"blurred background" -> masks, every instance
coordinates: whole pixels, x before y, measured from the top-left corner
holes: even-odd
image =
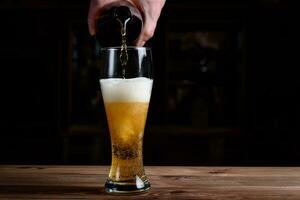
[[[174,0],[166,2],[154,36],[146,45],[152,47],[154,61],[155,79],[144,143],[144,160],[146,165],[300,165],[300,117],[299,78],[296,72],[295,53],[292,49],[295,45],[295,37],[291,37],[297,26],[291,24],[292,12],[285,0],[259,0],[253,1],[239,0],[200,0],[196,2],[191,0]],[[0,59],[1,73],[0,164],[110,164],[110,141],[99,84],[99,72],[95,39],[89,35],[87,27],[87,17],[89,1],[75,0],[0,0]]]

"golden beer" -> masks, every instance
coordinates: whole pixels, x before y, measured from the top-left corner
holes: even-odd
[[[136,78],[134,79],[108,79],[100,81],[102,90],[106,114],[110,133],[112,149],[112,161],[108,180],[106,184],[107,188],[113,188],[115,185],[120,193],[120,187],[124,187],[124,190],[133,192],[143,190],[147,190],[151,187],[144,172],[143,163],[143,138],[152,86],[152,80],[145,78]]]
[[[112,163],[110,172],[109,177],[112,181],[128,181],[135,180],[137,176],[143,179],[144,175],[143,165],[142,148],[142,142],[147,114],[148,108],[148,103],[132,102],[129,103],[125,102],[113,102],[111,103],[105,103],[105,108],[111,137],[112,149]]]

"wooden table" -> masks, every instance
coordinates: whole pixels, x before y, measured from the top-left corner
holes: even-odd
[[[146,171],[152,185],[152,189],[148,193],[135,196],[112,196],[105,193],[103,185],[107,177],[109,167],[105,166],[0,166],[0,199],[97,199],[101,200],[112,199],[170,199],[174,200],[179,199],[185,200],[190,199],[223,200],[249,200],[253,199],[258,200],[280,199],[291,200],[300,200],[300,168],[284,167],[161,167],[157,166],[153,167],[146,167]]]

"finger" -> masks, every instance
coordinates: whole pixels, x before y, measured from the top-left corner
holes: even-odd
[[[140,35],[136,43],[137,46],[143,46],[149,39],[153,37],[156,25],[156,23],[145,23],[145,25],[142,30]]]
[[[89,32],[91,35],[95,35],[96,29],[95,18],[95,8],[92,4],[92,1],[89,8],[88,17],[88,26]]]
[[[136,43],[136,46],[140,46],[140,47],[144,46],[146,42],[142,40],[138,40]]]
[[[88,26],[89,32],[91,35],[95,35],[96,31],[96,22],[100,15],[100,13],[98,7],[91,3],[90,6],[88,16]]]
[[[96,26],[93,19],[92,18],[88,18],[88,27],[90,35],[94,36],[96,32]]]

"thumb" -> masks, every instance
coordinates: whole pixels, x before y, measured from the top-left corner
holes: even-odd
[[[92,36],[95,35],[96,31],[96,20],[99,18],[100,14],[99,10],[98,10],[97,6],[93,5],[92,0],[89,8],[88,17],[88,28],[89,32]]]

